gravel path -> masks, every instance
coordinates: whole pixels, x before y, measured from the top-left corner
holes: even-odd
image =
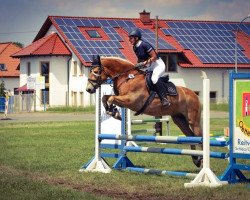
[[[29,122],[48,121],[94,121],[95,119],[95,115],[90,113],[60,113],[42,112],[33,112],[29,113],[22,113],[12,114],[8,114],[7,118],[9,118],[9,120],[4,120],[4,116],[1,112],[0,114],[0,123],[13,122]],[[211,114],[211,118],[228,118],[229,116],[228,112],[212,111],[211,110],[210,116]],[[147,117],[149,117],[145,115],[141,115],[141,116],[134,117],[134,116],[131,118],[135,119],[139,119]]]

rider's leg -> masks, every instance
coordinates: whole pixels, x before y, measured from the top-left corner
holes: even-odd
[[[164,107],[168,107],[170,104],[170,103],[167,98],[167,95],[166,97],[164,93],[164,89],[163,86],[164,88],[164,83],[160,80],[159,79],[155,85],[157,93],[158,94],[162,104]]]
[[[159,79],[165,72],[165,66],[164,62],[160,59],[159,59],[154,63],[155,65],[153,69],[153,73],[151,79],[156,88],[157,93],[159,96],[163,106],[169,106],[170,104],[170,103],[167,98],[164,94],[164,88],[163,90],[164,84]]]

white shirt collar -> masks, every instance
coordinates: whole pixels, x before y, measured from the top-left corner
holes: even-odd
[[[136,44],[136,45],[134,46],[139,47],[142,42],[140,39]]]

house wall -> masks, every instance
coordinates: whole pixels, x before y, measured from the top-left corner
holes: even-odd
[[[69,99],[69,105],[74,106],[88,106],[94,103],[93,100],[93,94],[91,97],[90,95],[87,91],[86,93],[87,80],[88,80],[89,69],[84,66],[82,66],[82,74],[81,71],[81,63],[79,59],[73,53],[72,58],[70,61],[70,76],[69,81],[70,83],[69,88],[70,92]],[[76,74],[75,71],[75,64],[74,62],[78,63],[77,64],[76,69]],[[82,94],[82,98],[81,96]]]
[[[20,62],[20,86],[25,85],[27,82],[27,63],[29,62],[31,63],[31,67],[30,76],[35,77],[37,77],[41,75],[41,62],[49,62],[50,64],[50,69],[49,78],[50,82],[49,87],[49,106],[64,106],[66,105],[67,89],[67,62],[68,58],[66,57],[59,56],[57,57],[38,57],[22,58]],[[41,94],[42,90],[36,90],[36,96],[35,100],[36,104],[36,110],[43,110],[44,108],[43,104],[42,103]]]
[[[68,105],[73,106],[86,106],[93,105],[95,102],[95,95],[90,95],[85,89],[87,85],[88,76],[89,72],[89,69],[83,66],[83,73],[80,73],[81,69],[81,62],[75,54],[68,45],[66,42],[65,44],[71,52],[72,53],[72,57],[69,61],[69,86],[67,86],[69,90],[68,103]],[[53,25],[51,25],[46,34],[46,36],[50,34],[56,32],[61,38],[63,42],[65,40],[64,39]],[[78,73],[74,74],[74,64],[75,60],[77,63],[77,72]]]
[[[204,68],[206,69],[200,68],[184,68],[178,67],[178,72],[176,73],[169,73],[170,79],[172,81],[178,85],[182,85],[187,87],[196,92],[199,92],[199,96],[202,101],[203,91],[202,79],[201,77],[202,75],[201,71],[204,71],[209,79],[210,79],[210,92],[215,92],[216,94],[216,102],[228,102],[229,98],[229,71],[233,69],[221,68],[210,68],[212,69]],[[239,73],[248,72],[247,70],[243,70],[242,69],[238,70]]]

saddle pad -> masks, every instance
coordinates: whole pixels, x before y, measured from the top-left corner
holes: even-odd
[[[160,77],[160,82],[161,80],[164,84],[164,92],[166,95],[175,96],[178,94],[177,91],[176,87],[173,83],[168,81],[169,80],[169,76],[167,75],[168,76]],[[151,79],[152,73],[153,72],[147,72],[145,78],[147,85],[149,91],[156,91],[154,84],[153,84]]]
[[[178,94],[177,91],[176,86],[171,82],[169,82],[165,83],[164,81],[164,83],[165,87],[164,85],[165,92],[166,94],[172,96],[176,96]]]

